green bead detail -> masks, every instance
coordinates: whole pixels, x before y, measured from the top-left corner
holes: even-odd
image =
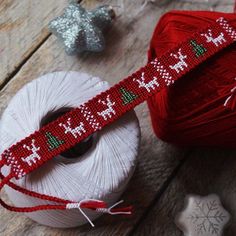
[[[195,55],[197,58],[205,54],[206,51],[207,53],[207,49],[203,47],[203,46],[202,44],[198,44],[195,40],[191,40],[190,43],[193,48],[193,49],[195,53]]]
[[[49,145],[49,150],[53,150],[57,148],[65,142],[63,140],[59,140],[56,136],[53,136],[50,132],[46,132],[46,136],[48,140],[47,141],[48,147]]]
[[[127,90],[124,88],[120,88],[120,92],[122,93],[122,97],[121,97],[123,101],[123,104],[126,105],[134,101],[138,96],[132,92]]]

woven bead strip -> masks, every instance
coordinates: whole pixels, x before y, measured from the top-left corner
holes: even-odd
[[[167,52],[162,56],[152,61],[142,68],[127,78],[123,80],[106,91],[94,97],[79,107],[72,110],[9,148],[2,153],[2,159],[5,160],[5,164],[11,166],[11,172],[14,177],[18,179],[34,170],[50,159],[73,146],[95,132],[102,129],[105,126],[113,122],[127,112],[146,100],[151,96],[163,89],[173,84],[175,81],[219,51],[232,44],[236,39],[236,31],[225,19],[221,18],[205,29],[196,33],[189,39],[181,43],[173,49]],[[48,145],[48,137],[50,134],[51,146]]]

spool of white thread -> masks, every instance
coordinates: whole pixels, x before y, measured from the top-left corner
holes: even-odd
[[[137,118],[134,112],[130,112],[114,123],[105,128],[93,136],[93,144],[87,152],[76,158],[66,158],[61,156],[57,156],[29,175],[15,182],[24,188],[45,194],[75,201],[80,201],[84,199],[100,199],[106,201],[110,205],[115,203],[119,199],[134,171],[136,163],[140,138],[140,130]],[[67,108],[76,107],[85,102],[92,97],[108,88],[108,83],[84,73],[74,72],[55,72],[43,76],[31,82],[25,86],[15,95],[2,115],[0,130],[0,147],[1,152],[13,144],[39,129],[43,118],[47,117],[47,113],[57,111],[63,108]],[[78,226],[88,222],[77,209],[63,211],[57,210],[41,211],[26,214],[26,215],[38,223],[50,226],[64,228]],[[15,205],[24,207],[42,204],[53,204],[49,202],[24,195],[8,187],[4,187],[10,199]],[[92,221],[100,215],[100,213],[84,210]],[[6,167],[2,172],[7,172]]]

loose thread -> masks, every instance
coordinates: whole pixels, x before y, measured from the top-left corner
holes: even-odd
[[[107,208],[103,207],[99,207],[99,205],[106,206],[106,204],[102,201],[95,199],[86,199],[76,203],[71,203],[67,204],[66,209],[78,209],[84,217],[85,217],[92,227],[94,227],[95,226],[92,221],[86,214],[82,209],[83,207],[84,209],[83,204],[87,204],[88,203],[92,206],[90,207],[86,207],[87,209],[94,210],[101,213],[106,213],[111,215],[126,214],[132,214],[132,210],[131,212],[132,207],[121,208],[117,209],[112,209],[125,201],[122,200],[112,205],[111,207]]]
[[[107,213],[111,215],[126,214],[130,215],[131,213],[132,215],[132,207],[128,207],[124,208],[112,209],[115,207],[120,204],[124,202],[124,200],[121,200],[110,207],[108,208],[99,208],[95,210],[98,212]]]
[[[84,217],[85,217],[92,227],[94,227],[95,226],[88,216],[86,214],[81,208],[82,208],[82,204],[85,203],[85,204],[89,202],[89,203],[94,202],[95,204],[94,206],[96,210],[96,208],[97,204],[101,203],[105,203],[99,200],[93,199],[86,199],[84,200],[79,201],[81,202],[75,203],[70,203],[66,205],[66,209],[78,209]],[[91,208],[92,210],[92,205]]]

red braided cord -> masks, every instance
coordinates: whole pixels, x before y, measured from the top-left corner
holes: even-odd
[[[63,210],[66,208],[66,204],[62,205],[40,205],[32,207],[17,207],[11,206],[6,203],[1,199],[0,200],[0,204],[5,208],[11,211],[20,212],[30,212],[42,210],[54,210],[56,209],[61,210],[59,209]],[[9,175],[5,177],[1,174],[1,177],[4,177],[1,182],[0,185],[0,192],[1,190],[5,184],[9,184],[7,185],[12,186],[18,190],[23,193],[25,192],[29,193],[31,192],[32,195],[34,195],[34,193],[30,191],[28,190],[22,189],[21,187],[17,186],[11,182],[10,181],[14,176],[13,172],[12,174],[11,172]],[[48,200],[52,200],[49,196],[45,195],[40,197],[42,199]],[[53,200],[57,200],[56,198]]]
[[[3,159],[1,160],[0,161],[0,170],[5,164],[5,160]]]
[[[5,184],[6,184],[15,176],[13,175],[15,174],[11,173],[7,176],[2,180],[1,179],[0,186],[0,192],[1,190]]]
[[[10,211],[26,213],[38,211],[43,210],[64,210],[66,209],[66,205],[40,205],[33,207],[17,207],[11,206],[7,204],[1,199],[0,200],[0,204],[5,208]]]
[[[81,141],[96,131],[113,122],[125,113],[144,101],[154,94],[174,83],[174,81],[180,78],[188,72],[224,48],[232,44],[236,39],[236,31],[221,17],[217,22],[212,24],[207,28],[196,33],[190,38],[165,54],[149,63],[138,71],[106,91],[98,95],[79,107],[62,116],[9,148],[3,152],[2,157],[6,164],[11,166],[11,177],[20,178],[34,170],[40,166],[45,162]],[[10,207],[1,201],[0,204],[12,210],[26,212],[45,209],[65,209],[65,205],[46,205],[27,208],[18,208]],[[35,193],[28,190],[24,190],[20,187],[16,187],[13,183],[9,183],[10,178],[6,177],[2,180],[2,185],[9,184],[21,192],[47,200],[54,201],[52,197]],[[63,142],[53,150],[49,148],[47,141],[47,133],[53,135]],[[55,198],[55,202],[61,202],[61,200]],[[93,201],[93,206],[97,207]]]
[[[50,204],[45,205],[41,205],[33,207],[23,207],[25,208],[19,207],[14,207],[7,204],[7,203],[0,199],[0,204],[5,208],[11,211],[20,212],[30,212],[42,210],[62,210],[66,209],[66,205],[70,203],[76,203],[69,200],[66,200],[51,196],[34,192],[21,187],[17,185],[12,182],[6,182],[10,180],[13,176],[8,176],[8,178],[7,178],[0,173],[0,178],[3,179],[4,177],[5,183],[2,185],[6,184],[10,187],[24,194],[44,200],[51,201],[58,203],[63,203],[63,205],[48,205]],[[97,202],[91,201],[87,201],[80,204],[80,209],[84,208],[88,209],[95,210],[98,208],[106,208],[107,204],[106,203],[101,201]],[[132,208],[133,207],[124,207],[126,208],[122,208],[112,209],[111,212],[127,212],[127,211],[131,212]]]
[[[37,198],[44,200],[50,201],[58,203],[65,203],[63,204],[71,203],[71,201],[47,195],[38,193],[31,190],[28,190],[22,187],[17,185],[10,181],[10,182],[7,183],[7,185],[17,191],[29,196]],[[0,179],[4,179],[5,177],[0,172]]]
[[[59,210],[63,210],[66,208],[66,204],[70,203],[74,203],[72,201],[68,200],[66,200],[51,196],[34,192],[21,187],[17,185],[12,182],[6,182],[10,180],[13,176],[8,176],[8,178],[7,178],[0,173],[0,178],[3,179],[4,177],[5,183],[2,185],[6,184],[15,190],[27,195],[44,200],[51,201],[58,203],[63,203],[63,205],[42,205],[34,207],[23,207],[25,208],[17,207],[13,207],[9,205],[2,200],[0,198],[0,204],[7,209],[12,211],[21,212],[29,212],[41,210],[53,210],[57,209]],[[102,202],[103,201],[94,203],[93,201],[89,201],[81,203],[80,207],[83,208],[94,210],[96,210],[96,208],[103,208],[107,207],[106,203]]]

